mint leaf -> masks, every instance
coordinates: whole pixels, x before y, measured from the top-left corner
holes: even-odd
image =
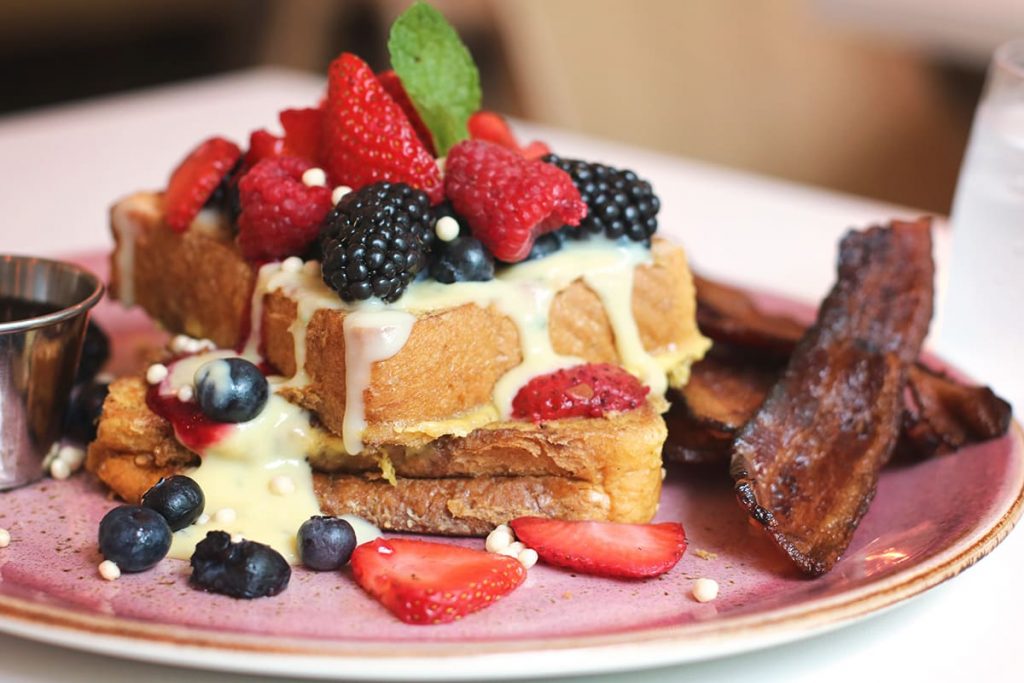
[[[470,116],[480,108],[481,94],[478,71],[471,56],[454,29],[436,9],[422,2],[416,2],[397,19],[391,27],[388,44],[392,65],[409,97],[432,136],[437,156],[445,156],[450,148],[460,141],[468,138],[467,122]]]

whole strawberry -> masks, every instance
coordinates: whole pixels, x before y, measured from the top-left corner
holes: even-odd
[[[334,183],[347,185],[355,189],[380,181],[402,182],[427,193],[434,205],[443,199],[441,174],[435,159],[420,140],[412,124],[402,109],[387,92],[369,66],[354,54],[344,53],[330,65],[328,76],[328,90],[323,123],[324,166]]]
[[[498,260],[513,263],[527,258],[536,236],[558,229],[564,225],[576,226],[586,214],[587,208],[568,174],[552,165],[524,158],[517,152],[494,143],[481,140],[468,140],[455,145],[450,151],[446,162],[445,191],[456,212],[467,220],[474,236],[482,242]]]
[[[404,622],[412,624],[434,624],[451,622],[490,605],[516,588],[525,580],[525,569],[516,559],[487,552],[445,544],[412,539],[381,538],[357,546],[350,559],[354,578],[358,584]]]
[[[638,408],[644,401],[649,389],[630,373],[615,365],[604,363],[600,364],[586,364],[560,370],[534,378],[519,390],[512,403],[513,417],[517,419],[528,419],[535,422],[574,417],[597,418],[611,412],[622,412]]]
[[[203,142],[192,151],[173,172],[164,196],[165,222],[173,231],[184,232],[214,192],[239,159],[241,152],[237,145],[221,137],[213,137]]]
[[[332,206],[330,189],[322,186],[307,187],[302,181],[302,174],[312,166],[309,162],[295,157],[281,156],[261,160],[241,178],[238,184],[241,213],[238,219],[238,243],[244,256],[251,261],[273,260],[300,254],[317,238],[320,224]]]

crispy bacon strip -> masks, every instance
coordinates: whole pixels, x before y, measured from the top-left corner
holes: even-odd
[[[693,274],[697,295],[697,319],[699,330],[716,342],[723,342],[752,352],[775,357],[787,358],[804,333],[806,326],[787,316],[769,314],[759,309],[746,293],[739,289]]]
[[[932,313],[933,269],[929,223],[925,220],[848,233],[840,245],[837,282],[819,309],[817,320],[797,345],[780,380],[752,419],[740,430],[734,443],[731,468],[739,502],[803,571],[814,576],[828,572],[848,546],[850,539],[873,498],[880,469],[888,460],[897,441],[903,412],[902,399],[908,370],[919,354]]]
[[[1006,433],[1011,422],[1012,412],[1010,404],[998,396],[989,387],[964,385],[941,373],[918,364],[910,369],[903,421],[903,429],[897,450],[900,455],[921,458],[953,452],[965,446],[1000,436]]]
[[[682,389],[670,393],[671,408],[665,416],[669,434],[662,452],[666,461],[693,464],[724,464],[729,462],[731,444],[737,430],[750,419],[760,406],[768,391],[778,378],[782,367],[778,362],[763,361],[758,354],[750,355],[744,349],[716,342],[709,353],[691,368],[690,378]]]
[[[726,460],[729,451],[724,441],[753,416],[781,371],[780,360],[784,362],[806,328],[794,319],[763,313],[743,290],[697,276],[698,319],[714,321],[701,330],[716,342],[708,356],[692,367],[690,381],[677,398],[666,419],[670,427],[665,453],[666,460],[680,462]],[[963,384],[918,362],[909,371],[901,435],[893,457],[903,459],[924,459],[1005,435],[1011,420],[1011,406],[987,387]],[[752,340],[752,345],[738,345],[735,340]],[[801,330],[795,338],[793,330]]]

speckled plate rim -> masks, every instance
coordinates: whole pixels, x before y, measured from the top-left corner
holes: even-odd
[[[317,678],[373,680],[432,680],[501,679],[618,672],[699,661],[781,644],[833,630],[892,607],[959,574],[989,553],[1009,534],[1024,510],[1024,430],[1014,421],[1009,434],[1015,477],[1004,499],[967,534],[937,554],[888,577],[840,593],[757,614],[612,634],[543,639],[520,639],[503,642],[472,642],[408,644],[339,643],[309,639],[286,639],[248,634],[223,634],[86,613],[0,595],[0,631],[29,639],[104,655],[179,666],[268,675],[298,675]]]

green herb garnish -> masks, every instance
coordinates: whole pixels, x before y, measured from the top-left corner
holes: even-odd
[[[424,3],[416,2],[397,19],[391,27],[388,45],[392,65],[409,97],[432,136],[436,153],[439,157],[445,156],[453,145],[469,137],[467,127],[468,118],[481,107],[481,93],[478,70],[468,50],[452,27],[439,11]]]

